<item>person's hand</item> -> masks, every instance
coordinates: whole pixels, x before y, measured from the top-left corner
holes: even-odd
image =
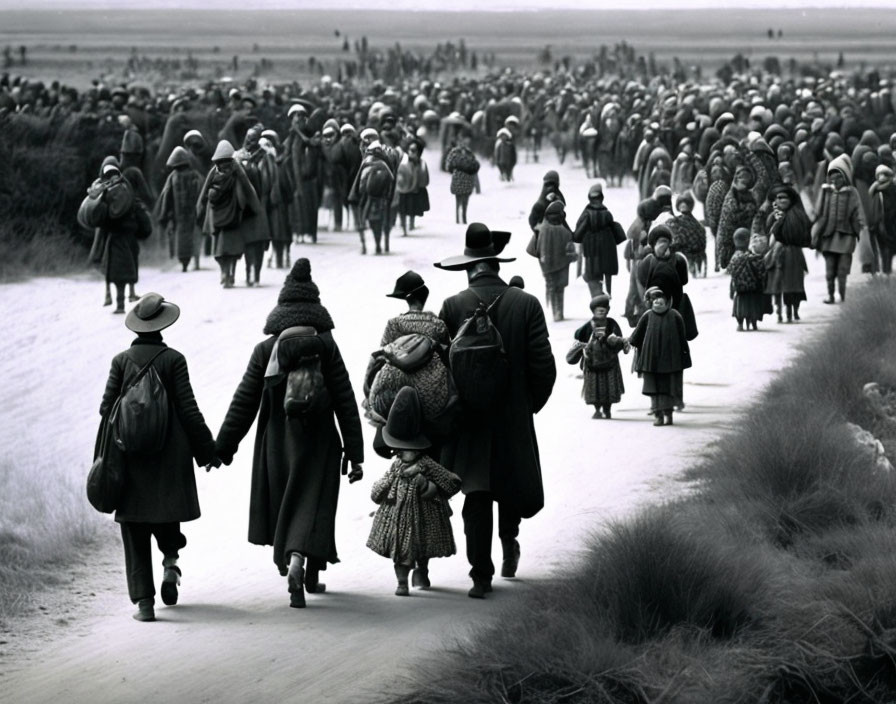
[[[348,479],[350,484],[360,480],[363,478],[363,472],[362,467],[359,463],[351,462],[351,470],[348,474]]]
[[[436,498],[438,491],[438,486],[433,482],[426,479],[426,486],[424,490],[420,492],[420,496],[421,500],[430,500]]]
[[[222,462],[219,457],[215,456],[213,460],[206,464],[205,467],[206,472],[210,472],[212,468],[218,468],[221,466]]]
[[[414,478],[415,487],[418,493],[422,495],[427,488],[429,481],[423,474],[417,473]]]

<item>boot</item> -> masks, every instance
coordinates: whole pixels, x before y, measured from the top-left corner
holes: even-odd
[[[486,594],[492,592],[491,580],[481,580],[473,579],[473,585],[468,592],[469,598],[484,599]]]
[[[555,309],[555,320],[562,321],[564,320],[564,306],[565,288],[559,288],[555,290],[555,301],[554,305]]]
[[[653,424],[655,426],[662,426],[665,424],[664,419],[664,415],[662,411],[657,411],[653,414],[655,415],[655,420]]]
[[[177,604],[178,598],[178,587],[180,583],[180,578],[182,574],[181,570],[177,565],[178,557],[166,557],[163,560],[164,573],[161,586],[161,597],[164,604],[169,606]]]
[[[397,580],[397,586],[395,592],[395,596],[409,596],[408,577],[411,569],[409,566],[396,563],[394,567]]]
[[[610,419],[612,418],[611,411],[611,406],[606,404],[603,408],[603,414],[605,419]]]
[[[429,580],[429,559],[424,560],[417,560],[417,565],[411,575],[411,584],[419,589],[428,589],[432,586]]]
[[[128,298],[129,302],[134,302],[138,301],[140,297],[136,293],[134,284],[129,284],[129,290],[130,292]]]
[[[319,569],[315,566],[311,566],[310,561],[305,571],[304,585],[306,593],[324,593],[326,590],[326,584],[319,581]]]
[[[384,252],[388,254],[390,251],[390,231],[385,231],[383,234],[383,248]]]
[[[673,425],[673,412],[672,410],[668,410],[664,412],[665,416],[665,425]]]
[[[503,559],[501,571],[501,576],[505,578],[514,578],[518,567],[520,556],[520,547],[519,542],[514,538],[509,540],[502,540],[503,552]]]
[[[592,414],[592,419],[599,419],[602,417],[601,414],[600,407],[598,404],[594,404],[594,408],[595,410],[593,416]]]
[[[794,304],[793,305],[793,317],[795,321],[800,321],[799,310],[799,304],[798,302]]]
[[[846,277],[838,277],[838,289],[841,301],[841,302],[845,302],[846,281]]]
[[[299,553],[293,552],[290,557],[290,561],[287,573],[288,586],[288,590],[290,594],[290,607],[295,608],[304,608],[306,605],[303,587],[304,577],[304,557]]]
[[[835,303],[834,297],[834,293],[835,283],[833,279],[827,281],[828,297],[822,301],[826,304],[831,304]]]
[[[360,235],[361,247],[361,252],[362,256],[367,254],[367,250],[366,245],[365,236],[363,232],[360,232],[359,235]]]
[[[138,621],[145,622],[150,622],[155,621],[154,606],[154,598],[146,598],[144,599],[140,599],[137,603],[138,610],[133,614],[133,618]]]
[[[779,303],[776,307],[777,323],[781,324],[783,321],[782,312],[782,308],[780,304]]]
[[[107,283],[105,291],[105,296],[103,306],[111,306],[112,302],[111,289]]]
[[[788,323],[791,323],[793,319],[793,308],[789,303],[786,307],[786,319]]]

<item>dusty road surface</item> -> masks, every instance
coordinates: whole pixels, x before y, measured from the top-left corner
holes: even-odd
[[[58,588],[40,614],[18,623],[0,649],[0,699],[4,702],[195,702],[296,701],[355,702],[371,700],[409,672],[408,664],[498,613],[519,594],[561,574],[602,521],[626,516],[646,502],[658,502],[687,489],[675,478],[733,423],[748,402],[837,311],[823,304],[823,263],[809,254],[808,299],[799,325],[778,325],[767,317],[758,333],[735,333],[726,276],[713,273],[688,285],[701,333],[692,346],[693,368],[685,373],[686,411],[676,415],[676,427],[653,428],[639,380],[628,372],[631,357],[623,357],[626,392],[611,421],[594,420],[580,397],[579,371],[563,362],[575,329],[589,316],[587,286],[576,279],[566,291],[566,322],[548,323],[559,373],[552,399],[536,419],[546,493],[546,509],[522,525],[519,580],[496,580],[494,593],[485,601],[469,600],[459,496],[453,502],[455,536],[462,553],[432,563],[433,590],[395,598],[393,566],[364,547],[373,509],[368,490],[389,464],[368,452],[364,482],[342,486],[336,539],[342,562],[323,573],[327,594],[309,596],[306,610],[289,609],[285,580],[277,574],[270,549],[248,545],[246,536],[253,428],[232,466],[197,474],[203,518],[183,526],[189,542],[182,554],[181,602],[175,608],[157,604],[157,623],[132,621],[118,542],[106,554],[86,555],[64,588]],[[111,357],[132,341],[121,319],[102,306],[102,285],[88,275],[70,280],[38,280],[3,287],[0,309],[7,331],[0,341],[0,370],[3,380],[0,431],[10,457],[32,457],[64,467],[79,491],[90,462],[99,402]],[[410,267],[422,273],[432,292],[428,308],[438,311],[443,298],[465,287],[465,275],[433,269],[432,262],[462,252],[464,227],[455,224],[447,176],[436,171],[437,154],[426,153],[434,177],[430,189],[433,209],[408,238],[394,236],[390,256],[360,256],[356,233],[321,233],[319,245],[293,245],[293,257],[310,256],[313,276],[336,323],[335,335],[359,395],[367,355],[377,346],[386,319],[401,312],[403,304],[385,296],[398,276]],[[200,272],[181,274],[177,265],[143,270],[138,292],[158,291],[182,307],[181,319],[165,333],[166,342],[186,354],[197,399],[215,433],[276,298],[285,272],[264,269],[261,288],[221,290],[212,260]],[[529,290],[543,299],[543,283],[536,261],[526,255],[528,210],[538,193],[545,169],[558,167],[551,154],[540,164],[520,164],[514,183],[502,184],[488,164],[481,170],[482,194],[471,197],[469,218],[515,233],[506,252],[518,260],[502,268],[505,278],[521,273]],[[585,205],[588,182],[581,168],[569,164],[559,169],[572,223]],[[633,218],[637,195],[629,188],[607,190],[606,204],[626,228]],[[621,313],[628,281],[622,264],[611,312],[629,332]],[[118,528],[109,518],[108,533],[114,537]],[[373,433],[364,425],[369,448]]]

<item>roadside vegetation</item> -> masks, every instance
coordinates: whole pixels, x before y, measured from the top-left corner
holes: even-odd
[[[422,665],[387,698],[393,703],[512,702],[541,704],[565,702],[699,704],[813,702],[820,704],[894,701],[896,691],[896,471],[883,469],[873,449],[858,443],[849,422],[872,432],[896,460],[896,392],[888,399],[885,392],[896,387],[896,282],[878,279],[851,297],[837,320],[811,339],[728,434],[684,477],[696,487],[685,499],[647,509],[629,520],[610,525],[560,580],[540,584],[482,628]],[[884,405],[875,407],[862,392],[867,382],[878,382],[884,390]]]

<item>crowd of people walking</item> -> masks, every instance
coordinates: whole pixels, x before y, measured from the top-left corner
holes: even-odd
[[[160,133],[131,117],[119,155],[105,158],[79,217],[94,234],[92,255],[117,290],[116,312],[123,313],[127,285],[134,300],[140,243],[152,232],[150,210],[185,273],[204,251],[217,259],[224,288],[235,286],[237,260],[245,258],[246,286],[258,284],[269,246],[268,265],[291,269],[215,440],[195,406],[183,358],[172,350],[166,363],[160,331],[176,320],[176,307],[152,293],[139,300],[124,320],[139,338],[114,361],[100,413],[109,424],[113,405],[145,364],[154,365],[177,418],[160,453],[171,470],[129,484],[116,518],[122,525],[130,594],[142,621],[154,618],[149,539],[154,534],[164,555],[163,601],[176,603],[184,538],[179,525],[199,515],[190,457],[206,467],[231,462],[256,418],[249,540],[274,547],[274,562],[287,581],[291,607],[305,607],[305,595],[324,592],[319,573],[338,560],[334,534],[340,467],[351,483],[364,478],[361,412],[307,257],[290,262],[290,246],[318,243],[322,210],[334,231],[353,225],[365,255],[369,229],[375,254],[388,253],[395,224],[409,237],[435,200],[454,197],[455,221],[467,225],[469,198],[479,190],[482,164],[498,169],[502,188],[513,182],[518,144],[536,162],[543,135],[556,145],[561,166],[547,171],[529,212],[527,254],[537,258],[554,324],[566,319],[564,297],[572,266],[588,285],[591,316],[575,332],[566,361],[582,368],[582,397],[597,419],[610,420],[626,389],[619,354],[631,354],[656,426],[674,426],[674,413],[685,408],[683,374],[692,364],[690,344],[700,332],[687,287],[708,272],[707,244],[714,241],[713,269],[726,275],[736,331],[756,330],[767,314],[783,324],[799,322],[809,248],[823,255],[829,304],[844,300],[855,253],[867,274],[890,273],[896,233],[896,99],[888,81],[877,74],[798,80],[763,74],[708,86],[661,75],[624,78],[571,71],[556,75],[505,73],[490,80],[374,87],[369,94],[327,80],[297,95],[288,89],[258,98],[242,89],[230,91],[224,127],[214,132],[190,93],[159,103],[170,110]],[[438,315],[425,310],[429,291],[420,272],[403,273],[388,296],[405,301],[409,310],[390,320],[364,375],[363,415],[377,427],[373,450],[393,463],[370,491],[377,508],[366,545],[393,562],[399,596],[430,585],[429,560],[455,553],[447,501],[460,491],[472,598],[486,598],[496,571],[490,551],[497,503],[502,577],[515,577],[520,559],[519,523],[542,509],[541,462],[532,418],[549,400],[557,373],[541,301],[499,275],[510,235],[474,221],[466,229],[464,253],[434,263],[443,270],[466,272],[467,288],[444,301]],[[561,180],[570,159],[581,159],[591,178],[586,205],[570,227]],[[621,222],[611,188],[630,173],[640,193],[632,222]],[[430,194],[429,166],[450,173],[450,193]],[[124,456],[128,477],[142,472],[147,459]],[[624,296],[616,283],[621,245],[628,286]],[[144,146],[142,161],[127,157],[137,137]],[[178,500],[142,504],[141,494]],[[58,111],[53,118],[64,122],[75,113]],[[609,315],[612,307],[629,329]]]

